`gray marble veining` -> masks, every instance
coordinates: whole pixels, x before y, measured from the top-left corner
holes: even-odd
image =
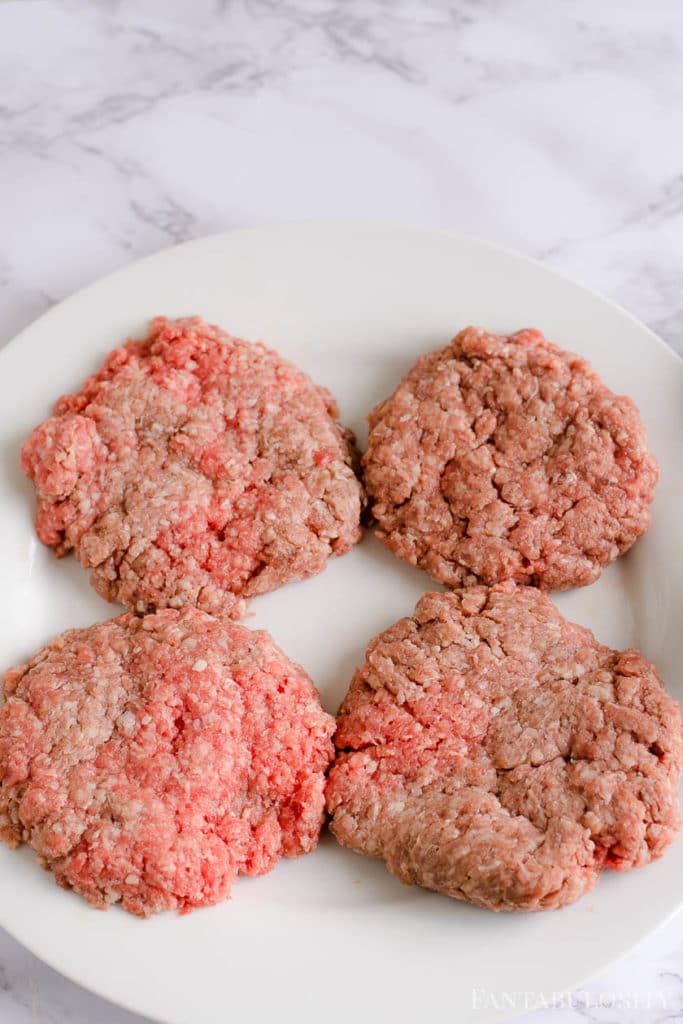
[[[683,355],[683,5],[666,0],[549,3],[542,0],[217,0],[3,0],[0,8],[0,345],[56,301],[111,269],[166,245],[231,227],[299,217],[349,216],[409,222],[477,235],[538,257],[625,305]],[[683,920],[679,918],[572,999],[574,1005],[528,1015],[529,1024],[656,1024],[683,1018]],[[6,935],[0,933],[0,1020],[5,1024],[131,1024],[138,1019],[91,996],[42,965]]]

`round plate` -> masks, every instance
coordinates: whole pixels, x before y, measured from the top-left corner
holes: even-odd
[[[199,314],[246,338],[265,340],[336,394],[344,420],[365,440],[364,416],[377,401],[388,395],[419,354],[444,344],[463,326],[477,323],[500,333],[535,325],[556,342],[589,358],[610,388],[633,396],[641,409],[661,471],[651,532],[593,586],[560,596],[558,606],[612,647],[637,646],[657,664],[671,691],[681,699],[683,588],[680,510],[683,505],[683,363],[646,328],[618,308],[533,262],[470,239],[389,226],[311,223],[233,232],[167,250],[116,273],[55,307],[0,354],[0,532],[4,539],[0,618],[0,666],[11,666],[67,627],[86,625],[117,613],[94,593],[73,557],[60,562],[37,542],[32,526],[33,494],[19,467],[19,444],[60,394],[76,388],[126,336],[143,334],[151,316]],[[326,834],[316,854],[280,863],[268,877],[238,880],[230,902],[183,917],[165,914],[143,922],[114,909],[102,914],[56,886],[28,850],[0,850],[0,924],[55,969],[110,1000],[169,1024],[224,1024],[229,1019],[346,1023],[353,1012],[365,1020],[460,1019],[476,1006],[478,1024],[503,1019],[522,998],[576,986],[670,916],[682,899],[683,843],[677,843],[660,862],[624,875],[607,872],[590,895],[560,912],[496,915],[397,882],[382,865],[342,849]],[[399,562],[370,535],[350,554],[332,562],[321,576],[254,600],[251,625],[267,628],[290,657],[302,663],[321,690],[326,709],[335,711],[369,638],[412,609],[418,596],[430,587],[428,576]]]

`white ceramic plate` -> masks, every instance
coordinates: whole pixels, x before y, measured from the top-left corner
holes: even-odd
[[[657,663],[672,692],[683,699],[683,575],[681,438],[683,434],[683,364],[651,332],[620,309],[533,262],[469,239],[388,226],[309,223],[225,234],[171,249],[122,270],[55,307],[0,354],[0,534],[3,538],[1,602],[0,666],[12,665],[66,627],[89,624],[117,613],[94,593],[73,558],[59,562],[37,542],[32,529],[33,495],[19,468],[19,443],[62,392],[77,388],[114,345],[143,331],[150,316],[200,314],[249,339],[262,339],[302,366],[337,395],[344,420],[365,440],[364,416],[375,402],[387,395],[419,354],[447,342],[458,329],[473,322],[501,332],[536,325],[556,342],[589,358],[611,388],[636,398],[662,470],[651,532],[593,586],[561,596],[559,607],[613,647],[637,646]],[[618,956],[674,912],[682,898],[683,842],[679,842],[656,864],[626,875],[607,873],[589,896],[563,911],[528,915],[495,915],[401,884],[378,863],[353,855],[325,836],[316,854],[280,864],[268,877],[237,881],[231,902],[184,917],[165,915],[143,923],[116,909],[102,914],[54,885],[29,852],[0,849],[0,924],[55,969],[109,999],[169,1024],[224,1024],[228,1021],[339,1022],[475,1019],[480,1024],[502,1019],[530,993],[535,997],[574,986]],[[327,709],[334,712],[370,637],[409,611],[430,582],[426,575],[403,565],[370,536],[348,556],[332,562],[321,576],[255,600],[253,625],[267,627],[288,654],[302,663],[317,683]]]

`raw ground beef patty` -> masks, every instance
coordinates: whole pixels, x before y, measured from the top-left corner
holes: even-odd
[[[242,614],[244,599],[321,571],[330,555],[346,553],[360,538],[361,489],[352,469],[353,439],[336,421],[337,409],[331,395],[270,349],[232,337],[197,318],[170,321],[160,317],[152,322],[148,338],[118,347],[78,393],[60,398],[52,416],[36,428],[23,445],[22,465],[38,492],[37,531],[41,540],[61,555],[74,548],[100,594],[138,613],[193,603],[208,612]]]
[[[97,908],[120,902],[124,909],[142,916],[169,909],[187,911],[226,899],[238,873],[257,875],[269,871],[281,856],[292,857],[315,849],[323,820],[325,772],[332,757],[334,720],[322,710],[316,689],[300,667],[290,662],[267,635],[189,608],[137,618],[129,614],[85,629],[68,631],[4,677],[6,702],[0,711],[0,836],[12,846],[28,842],[61,886],[76,890]]]
[[[339,752],[328,781],[327,802],[333,832],[342,844],[369,856],[382,858],[399,878],[493,910],[530,910],[561,907],[591,889],[603,867],[626,870],[659,857],[678,832],[678,781],[682,756],[680,707],[665,691],[654,667],[637,650],[613,651],[599,644],[590,631],[565,620],[541,591],[508,583],[492,587],[474,586],[446,594],[426,594],[413,613],[370,641],[364,666],[356,672],[339,714],[335,739]]]
[[[630,399],[613,395],[584,360],[555,347],[537,330],[524,330],[505,338],[471,326],[460,333],[446,348],[423,356],[390,397],[371,412],[368,448],[363,460],[365,482],[380,539],[398,556],[423,568],[446,586],[457,586],[478,581],[491,584],[508,579],[556,590],[592,583],[606,566],[648,529],[653,491],[658,474],[636,406]]]

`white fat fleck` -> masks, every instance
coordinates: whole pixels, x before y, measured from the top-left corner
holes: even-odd
[[[494,717],[499,714],[501,709],[499,707],[493,706],[492,706],[490,712],[492,717]]]
[[[206,660],[202,659],[198,659],[193,666],[193,670],[198,672],[202,672],[207,668],[207,664]]]
[[[131,711],[126,710],[119,718],[117,723],[120,731],[125,735],[131,735],[135,729],[136,721],[135,717]]]
[[[134,874],[130,874],[125,877],[125,884],[130,885],[137,885],[139,882],[139,877]]]

